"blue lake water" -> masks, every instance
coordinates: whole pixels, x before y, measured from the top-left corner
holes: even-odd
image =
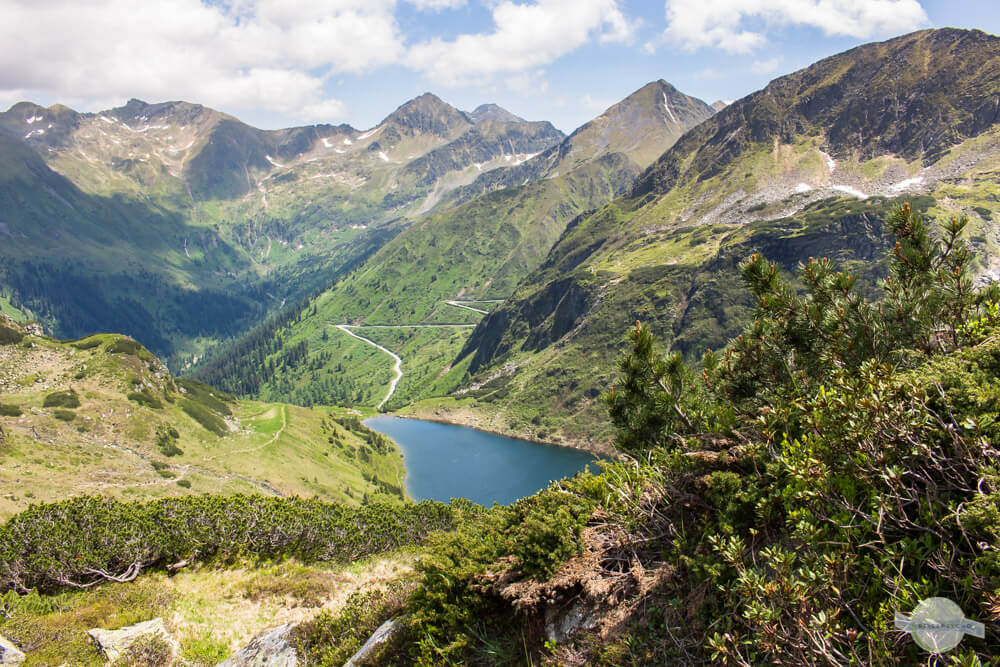
[[[364,421],[365,425],[393,439],[400,447],[404,455],[407,493],[416,500],[430,499],[447,502],[452,498],[465,498],[487,506],[495,503],[506,504],[539,491],[554,480],[569,477],[582,470],[589,464],[592,472],[598,472],[595,456],[579,450],[542,444],[493,434],[466,427],[390,416],[377,416]]]

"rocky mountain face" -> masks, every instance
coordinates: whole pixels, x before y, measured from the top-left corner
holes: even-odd
[[[537,430],[561,432],[571,439],[594,437],[605,420],[597,396],[612,383],[614,363],[627,328],[638,319],[648,323],[672,347],[695,359],[706,349],[719,349],[741,326],[750,304],[738,278],[737,266],[753,252],[761,252],[790,272],[810,256],[827,256],[862,276],[865,289],[872,289],[882,273],[887,241],[882,222],[892,209],[906,201],[933,218],[967,214],[971,219],[968,239],[979,259],[984,281],[998,277],[1000,238],[997,226],[996,172],[1000,166],[1000,39],[977,31],[932,30],[854,49],[772,82],[766,89],[733,103],[684,135],[641,175],[625,196],[570,223],[539,268],[523,280],[512,297],[481,320],[454,363],[467,365],[471,377],[454,393],[457,402],[473,400],[482,414],[505,414],[526,403],[537,407],[520,415]]]
[[[484,174],[469,186],[456,191],[453,198],[460,201],[468,201],[483,193],[567,174],[580,166],[592,163],[606,156],[620,154],[638,170],[646,168],[687,131],[711,116],[715,110],[702,101],[682,93],[665,81],[659,80],[644,86],[576,130],[562,142],[522,164]],[[622,186],[631,185],[631,178]]]
[[[8,175],[0,194],[10,204],[2,215],[0,233],[17,241],[0,249],[5,261],[0,284],[53,331],[68,336],[109,328],[134,335],[174,361],[199,352],[200,340],[232,335],[288,301],[300,299],[355,265],[440,200],[441,195],[489,170],[521,161],[560,142],[564,135],[547,123],[526,123],[498,107],[482,110],[475,119],[427,93],[399,107],[374,128],[363,132],[346,125],[318,125],[270,131],[257,129],[221,112],[186,102],[147,103],[134,99],[121,107],[97,113],[79,113],[60,105],[47,108],[23,102],[0,114],[0,174]],[[220,330],[210,307],[187,308],[188,296],[201,294],[231,302],[224,310],[227,322]],[[78,284],[88,284],[91,300],[69,296]],[[93,313],[116,316],[96,326]],[[128,314],[116,302],[137,306]],[[69,264],[53,261],[62,255],[73,259]]]

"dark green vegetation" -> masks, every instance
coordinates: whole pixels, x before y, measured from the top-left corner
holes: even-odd
[[[0,416],[4,416],[15,417],[21,416],[23,413],[22,409],[16,406],[10,405],[0,404]]]
[[[296,647],[307,664],[335,667],[345,664],[363,645],[372,634],[386,619],[394,616],[404,609],[407,598],[413,593],[414,585],[395,581],[387,590],[376,590],[353,594],[348,600],[344,610],[338,613],[322,612],[314,618],[295,628]],[[380,651],[385,656],[386,647]]]
[[[1000,504],[995,443],[1000,441],[1000,289],[973,290],[968,249],[960,239],[966,221],[951,220],[936,238],[912,210],[903,206],[888,220],[897,243],[877,299],[863,296],[853,275],[835,271],[826,259],[802,264],[799,291],[759,254],[739,266],[754,302],[749,326],[718,354],[706,354],[699,369],[687,365],[679,352],[663,353],[648,326],[636,325],[615,386],[605,397],[620,448],[635,458],[609,465],[599,477],[583,475],[513,505],[482,512],[434,542],[431,555],[419,564],[420,584],[405,603],[391,605],[406,614],[405,638],[386,648],[379,664],[559,664],[571,659],[589,664],[912,664],[923,659],[915,642],[898,640],[892,617],[931,595],[952,598],[975,620],[996,622]],[[995,624],[988,622],[985,641],[968,637],[954,655],[959,664],[973,664],[1000,649]]]
[[[355,508],[313,500],[283,499],[239,495],[177,498],[146,502],[122,502],[111,499],[82,497],[51,504],[36,505],[9,520],[0,530],[0,587],[26,594],[33,589],[87,588],[106,581],[131,581],[144,571],[162,569],[181,561],[227,563],[240,559],[272,560],[293,557],[303,562],[326,561],[349,562],[421,540],[430,532],[451,527],[456,515],[450,506],[428,501],[415,504],[373,504]]]
[[[23,338],[23,333],[9,327],[0,325],[0,344],[6,345],[20,343]]]
[[[43,407],[52,407],[75,408],[79,407],[80,403],[78,395],[74,390],[70,390],[55,392],[48,394],[43,401]]]

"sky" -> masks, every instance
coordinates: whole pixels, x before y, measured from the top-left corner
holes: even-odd
[[[661,78],[706,102],[735,100],[764,86],[772,79],[859,44],[930,27],[965,27],[1000,34],[1000,3],[993,0],[139,0],[0,0],[0,109],[24,99],[48,106],[60,102],[81,111],[96,111],[124,104],[130,97],[152,102],[181,99],[226,111],[255,126],[267,129],[314,123],[348,123],[362,130],[372,127],[401,104],[429,90],[464,111],[492,101],[529,120],[548,120],[567,133],[645,84]]]

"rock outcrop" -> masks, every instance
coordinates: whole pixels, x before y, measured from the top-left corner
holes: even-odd
[[[291,634],[296,624],[290,623],[271,628],[259,634],[245,646],[222,663],[218,667],[295,667],[298,663],[298,657],[294,639]]]
[[[92,629],[87,632],[111,665],[128,654],[130,649],[137,644],[145,642],[156,642],[165,645],[171,658],[176,658],[180,652],[180,646],[166,628],[161,618],[157,618],[115,630],[109,630],[98,628]]]
[[[21,665],[25,660],[25,654],[21,651],[11,642],[2,636],[0,636],[0,666]]]
[[[389,640],[401,626],[402,616],[401,618],[391,619],[382,624],[369,638],[361,648],[345,663],[344,667],[357,667],[380,646]]]

